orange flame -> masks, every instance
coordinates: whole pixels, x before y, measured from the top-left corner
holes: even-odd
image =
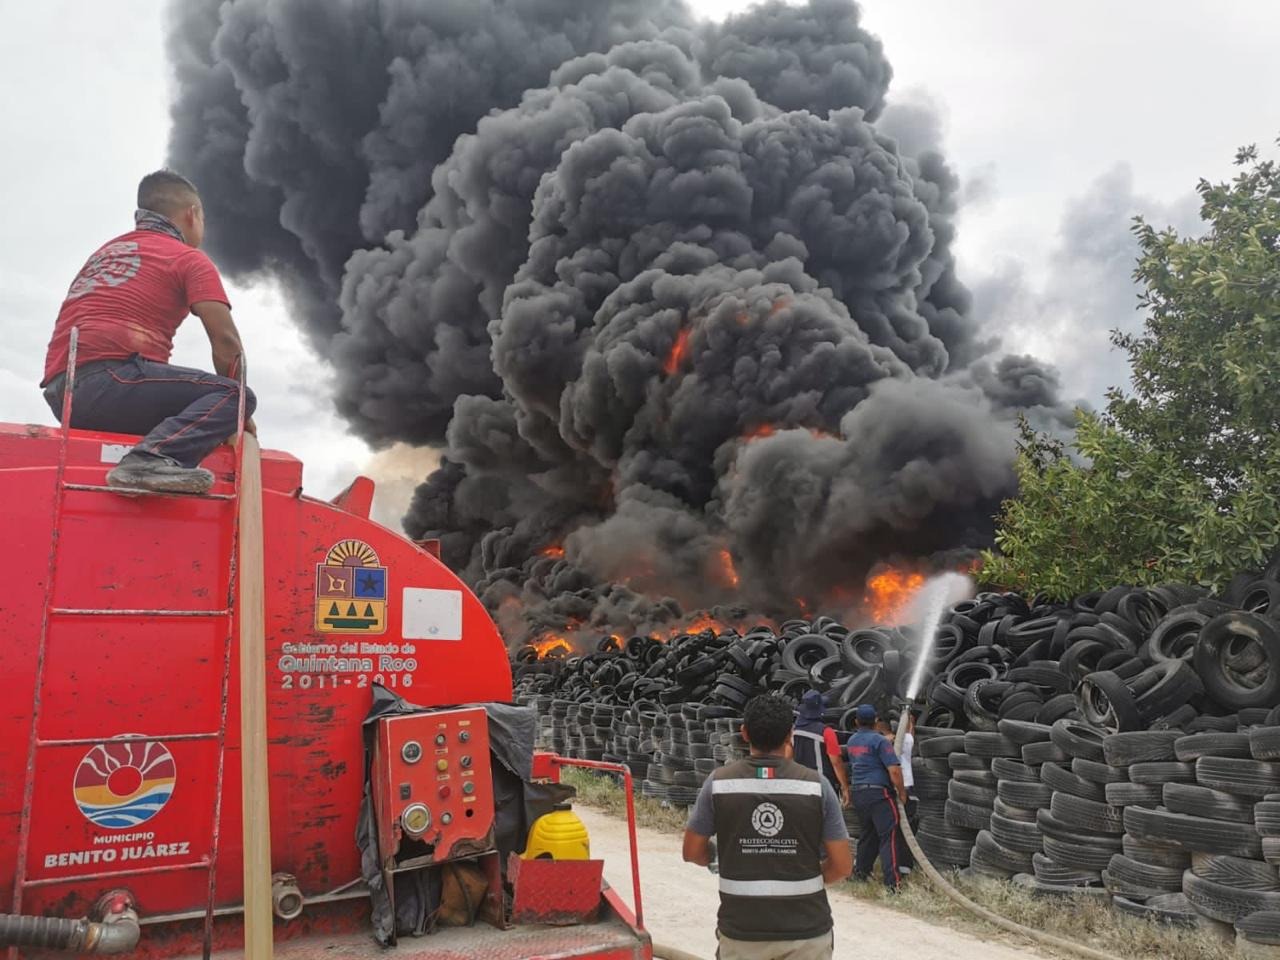
[[[729,549],[721,549],[718,553],[718,557],[720,568],[720,574],[725,584],[735,589],[739,587],[740,579],[731,555]]]
[[[866,610],[877,623],[893,623],[903,611],[914,593],[923,585],[925,578],[921,573],[890,568],[868,578],[864,602]]]
[[[688,343],[691,332],[690,328],[684,326],[678,333],[671,349],[663,364],[664,372],[669,376],[674,375],[680,367],[688,354]]]
[[[672,638],[681,634],[697,634],[709,628],[719,633],[729,629],[725,624],[708,614],[701,614],[689,622],[672,628],[668,632],[668,639]]]
[[[747,429],[741,436],[745,441],[749,441],[772,436],[781,430],[792,429],[805,429],[816,439],[834,439],[835,435],[820,428],[812,427],[781,427],[774,424],[764,423]]]
[[[565,548],[559,543],[549,545],[538,551],[539,555],[547,557],[561,558],[565,556]]]
[[[539,640],[534,641],[530,644],[538,653],[539,658],[545,658],[557,654],[566,655],[571,652],[571,646],[565,637],[557,635],[548,635]]]

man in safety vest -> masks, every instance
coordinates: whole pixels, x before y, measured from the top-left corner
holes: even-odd
[[[859,835],[856,854],[855,875],[860,880],[868,880],[878,853],[885,885],[889,890],[896,891],[900,880],[897,834],[900,820],[895,798],[906,804],[907,798],[900,762],[890,741],[876,730],[877,710],[872,704],[861,704],[856,711],[857,730],[846,744],[852,768],[853,805],[859,819]]]
[[[826,708],[826,699],[820,691],[810,690],[803,695],[798,709],[792,744],[794,759],[808,768],[821,771],[826,779],[834,787],[838,786],[842,804],[847,807],[851,804],[850,787],[842,756],[843,752],[834,730],[823,722],[823,715]]]
[[[846,830],[836,793],[822,775],[789,758],[793,724],[792,707],[780,697],[765,694],[747,702],[741,733],[750,746],[750,757],[719,768],[705,781],[690,815],[683,843],[684,860],[706,866],[719,857],[718,960],[829,960],[833,951],[832,917],[824,886],[847,878],[852,866]]]

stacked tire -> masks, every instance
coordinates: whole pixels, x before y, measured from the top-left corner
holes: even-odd
[[[1168,895],[1175,871],[1182,869],[1180,892],[1198,924],[1229,931],[1234,927],[1241,939],[1266,936],[1256,928],[1265,922],[1246,923],[1252,915],[1280,911],[1280,874],[1264,857],[1262,838],[1255,822],[1259,807],[1270,829],[1267,795],[1280,792],[1280,763],[1253,757],[1251,732],[1235,729],[1242,717],[1232,715],[1194,724],[1195,732],[1180,736],[1171,731],[1164,734],[1163,748],[1157,752],[1158,732],[1127,735],[1131,739],[1144,736],[1152,746],[1147,755],[1156,757],[1130,765],[1130,779],[1147,783],[1153,795],[1149,801],[1126,808],[1124,816],[1127,838],[1136,849],[1161,850],[1158,866],[1149,866],[1145,875],[1149,887],[1157,887],[1181,922],[1187,922],[1182,901]],[[1143,890],[1133,890],[1125,900],[1150,908],[1151,899],[1142,900]],[[1267,735],[1258,736],[1259,744],[1267,743]],[[1260,718],[1246,714],[1245,721]]]
[[[916,793],[920,800],[917,839],[929,860],[939,869],[958,870],[967,867],[979,828],[952,821],[948,816],[948,808],[954,803],[950,798],[950,786],[955,771],[951,763],[952,754],[964,758],[959,765],[964,766],[968,756],[963,753],[965,732],[957,729],[917,726],[913,765]]]

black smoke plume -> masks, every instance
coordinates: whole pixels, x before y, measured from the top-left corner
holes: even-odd
[[[211,253],[231,275],[279,280],[310,338],[338,370],[338,408],[368,441],[443,445],[443,465],[419,487],[404,524],[413,536],[440,536],[445,558],[475,586],[513,637],[582,626],[643,630],[717,604],[770,615],[856,599],[873,564],[984,543],[997,501],[1011,492],[1014,415],[1023,410],[1043,423],[1063,418],[1054,373],[1027,357],[991,359],[952,256],[960,183],[937,147],[937,124],[927,109],[885,107],[892,69],[851,0],[766,3],[721,24],[698,23],[680,0],[235,0],[173,3],[169,47],[177,74],[170,162],[194,178],[206,198]]]

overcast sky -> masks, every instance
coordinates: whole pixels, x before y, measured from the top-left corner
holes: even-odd
[[[941,118],[947,154],[967,185],[958,246],[963,276],[978,295],[979,320],[1002,335],[1006,351],[1031,352],[1060,365],[1069,394],[1097,401],[1105,387],[1123,377],[1123,362],[1107,349],[1106,329],[1135,323],[1129,217],[1143,211],[1155,222],[1194,227],[1196,179],[1229,177],[1234,148],[1246,143],[1270,144],[1280,132],[1280,4],[1269,1],[1218,3],[1196,0],[1093,0],[1029,4],[1021,0],[864,0],[865,25],[882,38],[895,73],[890,103],[929,103]],[[72,276],[95,247],[129,228],[138,176],[164,163],[168,121],[168,78],[159,1],[0,0],[0,210],[0,420],[52,423],[36,386],[53,320]],[[324,365],[308,352],[271,289],[231,286],[234,314],[246,341],[250,375],[259,396],[258,424],[264,445],[288,450],[304,461],[307,491],[329,497],[363,469],[390,481],[378,509],[385,521],[398,516],[423,460],[404,451],[370,462],[371,453],[330,411]],[[208,367],[208,348],[198,321],[191,319],[180,333],[173,362]],[[716,17],[748,5],[740,0],[694,0],[696,9]]]

